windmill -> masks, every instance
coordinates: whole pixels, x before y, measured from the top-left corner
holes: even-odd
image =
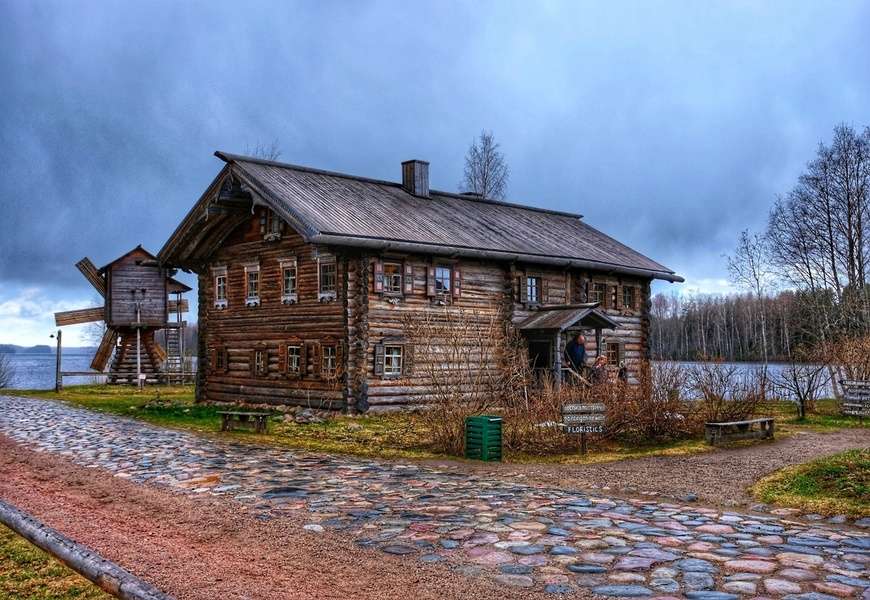
[[[75,265],[105,301],[103,306],[55,313],[56,326],[60,326],[105,321],[106,331],[89,368],[102,373],[114,354],[114,359],[108,372],[107,383],[134,384],[142,380],[156,384],[164,375],[167,380],[176,372],[181,379],[183,313],[188,310],[187,300],[180,296],[191,288],[173,279],[175,271],[157,267],[153,256],[139,246],[100,270],[86,257]],[[156,341],[153,335],[160,330],[165,330],[165,350]],[[170,294],[174,294],[176,299],[170,300]]]

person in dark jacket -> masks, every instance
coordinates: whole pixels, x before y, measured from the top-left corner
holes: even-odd
[[[585,356],[586,352],[585,345],[585,339],[584,334],[580,333],[568,342],[565,349],[565,362],[566,366],[580,373],[586,367],[585,362]]]

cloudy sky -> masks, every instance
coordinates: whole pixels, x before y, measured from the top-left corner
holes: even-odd
[[[87,255],[99,268],[139,245],[156,254],[223,165],[213,151],[241,153],[276,142],[284,162],[392,181],[401,180],[400,162],[412,158],[429,160],[431,188],[456,192],[468,146],[483,129],[493,132],[510,167],[509,201],[583,214],[588,222],[686,277],[683,285],[657,284],[656,291],[728,293],[722,254],[732,251],[742,229],[761,230],[774,199],[790,189],[821,141],[826,143],[838,122],[862,129],[870,124],[870,3],[863,1],[522,1],[278,1],[0,0],[0,207],[0,343],[51,344],[54,311],[92,306],[96,294],[73,265]],[[63,340],[74,346],[82,328],[70,327]]]

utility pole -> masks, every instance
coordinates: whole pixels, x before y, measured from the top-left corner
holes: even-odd
[[[56,361],[56,372],[55,389],[56,393],[61,392],[63,388],[61,370],[62,344],[61,331],[59,328],[56,336],[57,340]],[[54,335],[50,336],[54,338]]]

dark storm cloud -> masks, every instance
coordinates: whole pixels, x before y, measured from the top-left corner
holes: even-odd
[[[24,303],[9,296],[15,287],[49,285],[85,298],[91,290],[72,265],[86,255],[100,267],[140,244],[155,254],[222,166],[213,151],[243,152],[277,140],[284,162],[397,181],[402,159],[430,160],[432,188],[455,192],[468,144],[484,129],[493,131],[510,166],[509,200],[584,214],[588,222],[687,277],[687,286],[721,287],[724,270],[720,254],[731,251],[742,229],[761,229],[774,196],[788,192],[805,164],[838,122],[870,125],[869,4],[862,2],[547,2],[284,2],[56,1],[0,0],[0,115],[0,305],[12,311]]]

